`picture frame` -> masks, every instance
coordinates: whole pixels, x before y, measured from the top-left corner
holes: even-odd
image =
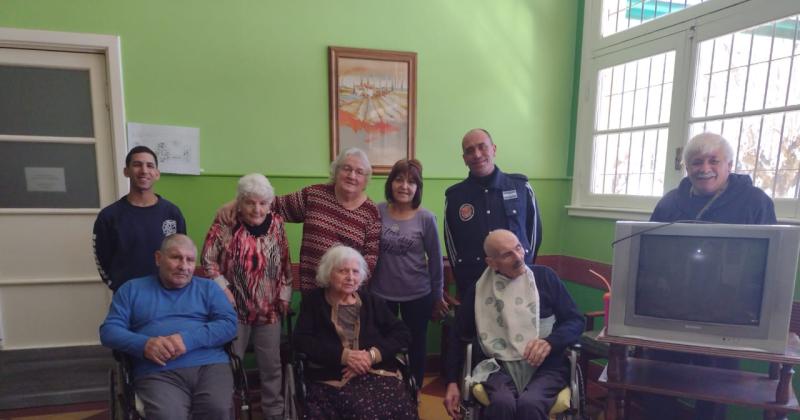
[[[353,147],[361,148],[369,158],[374,174],[387,174],[398,159],[414,157],[415,146],[417,53],[329,46],[329,88],[331,159],[335,159],[341,150]]]

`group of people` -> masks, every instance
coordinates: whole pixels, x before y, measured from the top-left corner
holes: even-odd
[[[157,157],[149,148],[133,147],[126,159],[124,173],[130,180],[130,193],[99,213],[94,229],[94,245],[99,273],[115,294],[108,315],[100,330],[102,344],[132,356],[135,387],[150,418],[226,418],[230,412],[232,380],[222,345],[233,340],[234,351],[241,356],[252,340],[260,376],[261,408],[265,419],[284,418],[279,351],[281,320],[288,312],[293,282],[284,222],[303,223],[299,279],[302,301],[294,336],[295,349],[308,355],[310,382],[305,414],[307,418],[417,418],[417,410],[400,380],[394,355],[402,348],[408,348],[412,375],[421,385],[425,366],[428,321],[446,314],[452,301],[443,290],[443,264],[435,215],[421,207],[423,185],[422,166],[416,159],[402,159],[393,166],[384,186],[386,202],[377,205],[364,193],[373,168],[364,152],[354,148],[343,151],[330,165],[330,182],[312,186],[278,197],[265,176],[252,173],[239,179],[235,201],[222,205],[209,229],[199,259],[206,277],[193,276],[198,251],[186,234],[186,224],[178,208],[152,191],[159,176]],[[476,340],[476,362],[494,364],[495,370],[484,383],[491,401],[484,414],[490,419],[545,419],[558,391],[567,384],[568,372],[563,350],[583,332],[583,318],[558,276],[548,267],[534,265],[542,238],[542,224],[534,192],[525,176],[503,173],[494,163],[497,148],[487,130],[473,128],[462,139],[462,157],[469,170],[467,178],[446,190],[444,240],[461,302],[448,341],[445,407],[450,416],[460,418],[458,378],[465,342]],[[692,139],[686,149],[687,179],[661,200],[652,220],[709,220],[733,223],[776,223],[772,201],[745,176],[730,173],[733,152],[721,136],[705,134]]]

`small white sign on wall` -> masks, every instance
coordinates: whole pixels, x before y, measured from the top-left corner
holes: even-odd
[[[146,146],[153,150],[158,157],[159,170],[163,173],[187,174],[199,175],[201,171],[199,163],[199,128],[175,126],[143,124],[129,122],[127,126],[129,150],[134,147],[141,145]]]
[[[66,192],[65,172],[63,167],[24,167],[26,183],[26,190],[29,192]]]

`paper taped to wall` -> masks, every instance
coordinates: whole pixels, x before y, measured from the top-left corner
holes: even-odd
[[[163,173],[187,174],[199,175],[201,171],[199,161],[199,128],[135,123],[129,122],[127,126],[129,150],[134,147],[141,145],[146,146],[153,150],[158,157],[159,170]]]

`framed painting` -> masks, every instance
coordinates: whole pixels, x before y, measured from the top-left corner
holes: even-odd
[[[397,160],[414,157],[416,96],[416,53],[339,47],[329,47],[329,74],[331,159],[335,159],[339,152],[355,146],[366,152],[372,165],[373,173],[386,175]]]

